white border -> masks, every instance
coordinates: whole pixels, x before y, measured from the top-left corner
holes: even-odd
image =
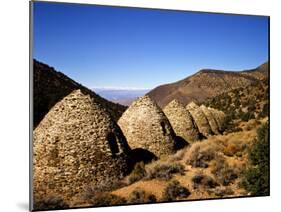
[[[29,149],[28,145],[29,131],[29,69],[29,2],[25,0],[1,1],[0,21],[1,31],[0,37],[1,69],[1,104],[0,128],[1,135],[0,139],[1,145],[0,162],[1,160],[0,189],[1,211],[27,211],[29,190],[28,185],[28,179],[29,175],[28,170],[28,156]],[[99,4],[144,7],[169,9],[235,13],[244,14],[271,15],[271,115],[271,196],[262,198],[254,198],[223,200],[201,201],[192,202],[149,205],[115,207],[88,209],[77,209],[74,211],[117,211],[128,212],[132,210],[139,211],[147,210],[166,211],[173,211],[177,210],[188,211],[226,211],[230,212],[245,211],[262,211],[271,210],[276,211],[280,206],[279,202],[281,189],[280,184],[281,180],[280,171],[280,156],[281,146],[279,125],[280,112],[279,108],[280,104],[280,75],[281,71],[280,56],[281,47],[280,42],[281,35],[280,30],[280,19],[279,2],[274,0],[255,1],[249,0],[165,0],[103,0],[67,0],[67,2],[92,3]]]

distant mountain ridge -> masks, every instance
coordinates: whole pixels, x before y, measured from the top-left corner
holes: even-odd
[[[143,96],[144,95],[151,90],[149,89],[128,89],[120,88],[122,89],[114,88],[116,89],[108,88],[93,88],[94,91],[101,96],[106,99],[113,102],[128,106],[135,100],[139,97]]]
[[[203,103],[206,99],[214,97],[220,94],[240,87],[244,87],[256,82],[266,79],[268,76],[268,61],[254,69],[235,72],[236,71],[228,71],[209,69],[203,69],[192,75],[182,80],[173,83],[161,85],[150,91],[148,94],[159,106],[163,108],[170,102],[175,99],[185,105],[192,101],[199,103]]]
[[[101,97],[89,89],[82,85],[76,82],[67,76],[51,67],[45,64],[34,59],[33,62],[33,102],[34,124],[34,128],[35,128],[52,107],[59,101],[73,91],[79,89],[92,96],[98,99],[108,111],[116,122],[125,110],[127,108],[122,105],[111,102]]]

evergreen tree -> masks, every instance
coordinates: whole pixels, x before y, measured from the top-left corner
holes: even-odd
[[[264,196],[269,195],[269,140],[268,123],[267,123],[263,125],[257,130],[257,139],[255,140],[251,150],[249,154],[249,158],[251,165],[245,172],[245,174],[243,184],[244,188],[252,194],[250,195],[259,196]]]

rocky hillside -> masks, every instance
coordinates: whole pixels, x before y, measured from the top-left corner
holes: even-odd
[[[125,111],[126,107],[121,105],[110,102],[104,99],[87,88],[80,84],[76,82],[62,73],[57,71],[52,67],[38,61],[34,60],[33,63],[33,96],[34,100],[33,101],[34,105],[33,109],[34,115],[34,128],[36,127],[46,114],[56,103],[69,94],[73,91],[79,89],[94,96],[100,100],[101,104],[106,108],[113,118],[117,121],[124,111]]]
[[[268,80],[262,80],[262,81],[249,85],[243,88],[238,88],[224,93],[213,98],[207,100],[205,104],[208,106],[221,110],[227,114],[230,118],[235,119],[242,119],[242,121],[247,121],[252,118],[262,118],[268,116],[269,106],[269,91]]]
[[[241,87],[245,87],[251,84],[267,78],[268,74],[268,63],[265,63],[260,66],[254,69],[250,70],[244,70],[239,72],[205,69],[201,70],[195,74],[177,82],[169,84],[162,85],[152,90],[147,94],[154,100],[155,100],[160,107],[164,107],[170,102],[174,99],[179,101],[185,105],[192,101],[199,103],[203,103],[206,99],[217,96],[223,92],[229,91]]]

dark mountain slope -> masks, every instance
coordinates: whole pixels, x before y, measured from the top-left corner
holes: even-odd
[[[106,108],[113,118],[117,121],[124,111],[125,111],[126,107],[119,104],[113,103],[104,99],[87,88],[80,84],[76,82],[62,73],[57,71],[52,67],[40,62],[33,60],[33,99],[34,129],[49,110],[60,100],[69,94],[74,90],[79,89],[99,99],[102,105]]]
[[[244,87],[257,82],[264,79],[268,76],[268,63],[265,63],[255,69],[237,72],[231,71],[225,71],[208,69],[204,69],[200,71],[195,74],[177,82],[169,84],[162,85],[154,89],[147,94],[160,105],[158,106],[164,107],[170,102],[175,99],[186,105],[187,104],[192,101],[199,103],[203,102],[207,99],[218,95],[224,92],[232,90],[240,87]]]

